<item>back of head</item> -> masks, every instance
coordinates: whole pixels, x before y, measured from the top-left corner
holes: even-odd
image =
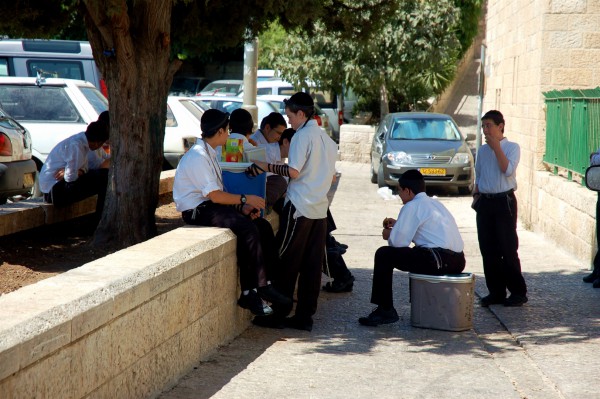
[[[252,133],[254,125],[254,122],[251,114],[245,109],[239,108],[232,111],[230,118],[229,126],[231,131],[235,133],[239,133],[245,135]]]
[[[229,121],[229,113],[223,112],[219,110],[215,109],[209,109],[203,113],[200,124],[203,138],[208,138],[212,137],[217,133],[219,129],[224,128],[228,125]]]
[[[260,125],[260,129],[264,129],[269,124],[270,128],[274,128],[277,126],[287,126],[287,124],[282,114],[278,112],[271,112],[270,114],[263,118]]]
[[[288,128],[284,130],[279,141],[279,145],[281,146],[284,142],[284,140],[286,140],[290,143],[293,137],[296,132],[297,131],[291,128]]]
[[[99,114],[97,121],[100,122],[104,123],[107,125],[109,125],[110,124],[109,111],[107,110]]]
[[[86,137],[89,142],[99,142],[103,143],[107,141],[109,137],[109,128],[107,124],[98,121],[94,121],[89,124],[87,128],[85,133]]]
[[[414,169],[410,169],[403,173],[398,182],[399,188],[407,188],[411,190],[415,195],[421,192],[425,192],[425,182],[422,174],[418,170]]]
[[[297,92],[288,99],[284,100],[285,106],[289,110],[294,113],[299,112],[297,111],[302,110],[309,120],[315,113],[314,102],[311,96],[304,92]]]

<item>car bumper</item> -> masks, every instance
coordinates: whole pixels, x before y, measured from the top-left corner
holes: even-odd
[[[415,165],[407,166],[397,166],[384,164],[384,179],[387,185],[396,186],[402,174],[411,169],[416,169],[422,171],[427,187],[437,186],[438,187],[468,187],[472,185],[474,180],[474,170],[472,166],[468,165],[459,165],[449,164],[430,166],[419,166]],[[444,169],[445,175],[430,175],[421,170],[427,168]]]
[[[17,161],[6,163],[0,163],[0,199],[5,199],[12,196],[19,195],[25,195],[30,192],[34,184],[37,171],[36,165],[33,160],[26,160],[22,161]]]

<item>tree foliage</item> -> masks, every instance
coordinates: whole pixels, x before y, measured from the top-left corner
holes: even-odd
[[[290,31],[281,47],[267,47],[265,57],[273,68],[280,70],[284,78],[297,85],[309,80],[321,88],[330,89],[341,92],[343,84],[349,86],[358,94],[364,97],[367,104],[373,104],[375,99],[380,100],[383,93],[388,93],[391,100],[401,109],[441,92],[453,77],[457,60],[467,42],[471,40],[476,30],[477,7],[472,5],[481,1],[440,0],[433,2],[414,0],[396,0],[388,4],[389,14],[375,27],[371,27],[367,34],[357,36],[354,29],[350,31],[330,29],[324,22],[318,22],[310,32]],[[461,10],[455,4],[469,5],[468,33],[462,28]],[[371,13],[367,11],[354,17],[358,21],[365,21]]]

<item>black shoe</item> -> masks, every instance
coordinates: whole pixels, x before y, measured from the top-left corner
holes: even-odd
[[[270,284],[266,285],[257,289],[259,296],[263,299],[274,304],[280,305],[284,307],[289,307],[292,303],[292,299],[287,297],[280,293]]]
[[[324,291],[333,293],[350,292],[353,290],[353,283],[355,279],[351,274],[348,278],[342,279],[336,279],[332,282],[328,282],[322,287]]]
[[[600,288],[600,278],[596,278],[593,282],[593,288]]]
[[[529,301],[527,297],[523,295],[511,294],[504,302],[504,306],[509,307],[517,307],[521,306],[525,303]]]
[[[504,304],[505,302],[505,298],[493,296],[492,295],[488,295],[482,298],[481,298],[479,302],[480,306],[485,307],[489,307],[490,305],[497,304]]]
[[[254,325],[267,328],[278,329],[283,329],[285,326],[282,318],[274,316],[257,316],[251,321]]]
[[[400,319],[396,311],[393,307],[389,310],[384,310],[379,307],[373,311],[366,317],[362,317],[358,320],[361,325],[370,326],[377,326],[381,324],[387,324],[396,322]]]
[[[273,311],[261,298],[254,290],[250,290],[250,292],[246,295],[242,294],[237,302],[240,307],[250,310],[253,314],[259,316],[263,316],[270,315]]]
[[[338,242],[332,235],[333,239],[333,241],[335,245],[344,249],[348,249],[348,245]]]
[[[595,271],[589,274],[584,277],[583,278],[583,282],[588,283],[593,283],[598,277]]]
[[[301,318],[297,316],[291,316],[293,317],[285,318],[283,321],[284,326],[290,328],[312,332],[313,322],[312,318]]]

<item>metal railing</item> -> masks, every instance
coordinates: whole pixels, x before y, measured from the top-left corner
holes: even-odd
[[[600,87],[593,89],[573,90],[569,89],[565,90],[544,92],[546,107],[546,149],[543,160],[553,168],[556,175],[559,167],[566,169],[568,173],[568,178],[572,180],[572,172],[583,175],[589,164],[590,154],[598,149],[600,142]]]

